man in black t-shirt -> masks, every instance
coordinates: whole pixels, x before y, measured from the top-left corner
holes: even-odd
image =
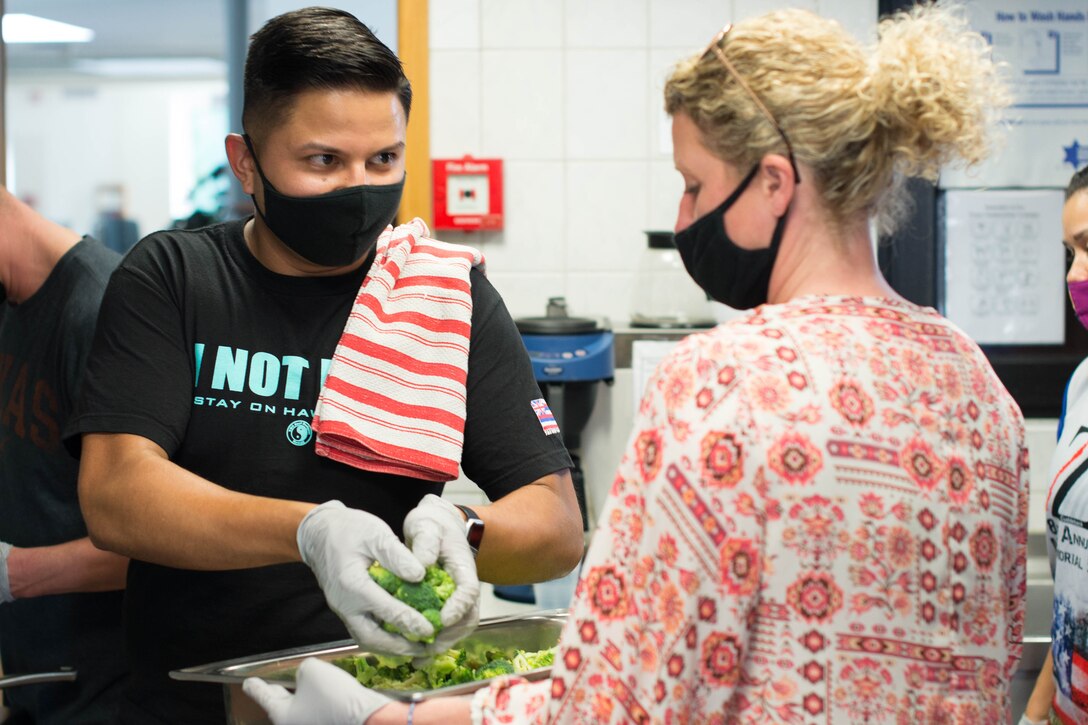
[[[0,186],[0,287],[5,293],[0,302],[0,661],[6,674],[17,675],[57,671],[66,666],[77,671],[76,681],[17,686],[2,691],[12,723],[103,725],[114,721],[125,674],[121,629],[121,594],[128,562],[124,557],[96,549],[87,536],[77,497],[78,461],[63,448],[60,433],[74,405],[104,288],[120,257],[97,242],[45,219]]]
[[[420,636],[432,632],[429,622],[370,582],[366,569],[374,559],[412,580],[436,557],[453,575],[459,587],[444,607],[437,648],[476,625],[479,577],[504,584],[555,578],[576,566],[583,549],[582,527],[563,443],[532,409],[540,393],[520,337],[500,298],[483,275],[473,269],[462,471],[486,492],[491,503],[467,514],[438,496],[443,484],[391,474],[365,471],[315,455],[309,423],[334,351],[371,262],[376,239],[395,214],[404,177],[405,132],[412,94],[397,57],[352,16],[336,9],[310,8],[275,17],[253,36],[245,68],[244,134],[226,138],[228,162],[258,211],[253,218],[194,230],[156,232],[128,253],[106,291],[80,406],[67,431],[73,444],[82,441],[80,492],[91,535],[99,546],[132,556],[126,596],[126,645],[134,674],[121,719],[133,723],[223,721],[221,688],[168,679],[173,669],[352,636],[367,648],[415,655],[429,649],[381,630],[378,619]],[[475,560],[465,535],[469,514],[485,527]]]

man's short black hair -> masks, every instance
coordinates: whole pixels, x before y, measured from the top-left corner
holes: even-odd
[[[353,15],[342,10],[322,7],[309,7],[282,14],[271,19],[251,37],[244,74],[243,128],[252,135],[261,135],[270,127],[282,123],[290,112],[296,96],[304,91],[318,89],[334,90],[353,89],[369,92],[397,92],[407,117],[410,111],[412,91],[399,58]]]
[[[1067,201],[1077,192],[1088,188],[1088,165],[1074,173],[1065,191],[1065,200]]]

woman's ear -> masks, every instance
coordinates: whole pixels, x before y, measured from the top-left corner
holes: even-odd
[[[239,181],[245,193],[251,195],[255,193],[255,181],[256,173],[254,161],[251,153],[242,136],[236,133],[229,133],[225,139],[225,150],[232,172]]]
[[[778,154],[766,154],[761,161],[762,170],[760,186],[761,191],[771,201],[773,213],[778,217],[784,216],[796,193],[797,181],[793,166],[788,157]]]

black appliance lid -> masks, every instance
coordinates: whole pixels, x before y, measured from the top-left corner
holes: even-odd
[[[581,317],[544,316],[540,317],[519,318],[514,321],[521,334],[549,335],[562,335],[591,333],[605,331],[595,319]]]

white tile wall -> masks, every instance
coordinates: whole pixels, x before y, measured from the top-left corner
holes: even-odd
[[[479,245],[487,256],[490,278],[515,317],[543,314],[548,297],[566,295],[572,314],[607,317],[619,327],[629,318],[635,269],[645,244],[644,229],[672,229],[682,181],[672,167],[670,123],[663,111],[662,89],[672,66],[685,55],[701,50],[722,24],[784,5],[805,7],[838,20],[859,37],[875,38],[877,0],[430,0],[432,146],[434,157],[499,156],[505,161],[505,228],[500,232],[462,234],[449,240]],[[628,436],[631,421],[630,370],[618,372],[615,386],[601,389],[599,403],[583,439],[583,456],[594,512],[606,492]],[[1033,434],[1033,461],[1048,458],[1046,424]]]
[[[480,156],[482,143],[481,70],[481,54],[474,50],[432,50],[430,56],[430,88],[431,118],[430,151],[433,158],[455,158],[467,155]]]
[[[481,244],[488,258],[490,274],[515,316],[540,315],[549,296],[567,295],[575,313],[624,321],[630,316],[630,287],[646,229],[672,229],[681,185],[671,163],[670,121],[663,111],[663,83],[677,60],[703,47],[723,23],[772,7],[757,0],[432,0],[430,7],[431,67],[431,148],[433,157],[494,156],[505,159],[505,228],[500,232],[460,235],[454,241]],[[774,0],[775,5],[801,5],[841,19],[858,33],[876,26],[876,0]]]
[[[648,166],[646,160],[632,161],[571,161],[567,163],[566,220],[565,241],[568,264],[567,273],[572,275],[588,272],[623,272],[632,277],[645,239],[643,232],[647,228]]]
[[[567,48],[632,48],[643,49],[647,46],[649,25],[648,20],[649,0],[592,0],[588,2],[573,0],[565,4],[565,43]]]
[[[482,154],[512,159],[555,160],[563,159],[564,139],[563,128],[564,122],[563,53],[560,48],[530,50],[483,50],[481,59],[482,117]]]
[[[569,159],[637,159],[645,157],[646,130],[649,120],[647,113],[646,80],[648,53],[645,49],[624,49],[620,50],[569,50],[565,51],[564,92],[565,114],[565,156]]]
[[[431,51],[450,49],[478,49],[480,45],[480,0],[436,0],[429,4],[429,42]]]
[[[734,5],[745,5],[739,0],[735,3],[731,0],[650,0],[650,46],[655,48],[668,47],[682,47],[689,53],[696,52],[705,46],[724,24],[735,20]],[[762,0],[748,4],[752,7],[762,7]]]
[[[555,48],[562,44],[564,22],[563,3],[544,0],[481,0],[481,41],[484,48],[520,49],[525,48]]]
[[[566,236],[567,203],[565,198],[566,182],[566,165],[560,161],[527,161],[509,160],[504,163],[505,189],[504,207],[507,220],[503,231],[483,233],[479,247],[485,255],[489,275],[529,271],[562,275],[567,269],[566,249],[562,241]]]
[[[560,273],[543,274],[534,272],[512,273],[497,271],[489,274],[489,278],[503,298],[508,309],[514,317],[540,316],[545,314],[548,298],[567,295],[567,275]],[[584,314],[581,310],[576,314]]]

